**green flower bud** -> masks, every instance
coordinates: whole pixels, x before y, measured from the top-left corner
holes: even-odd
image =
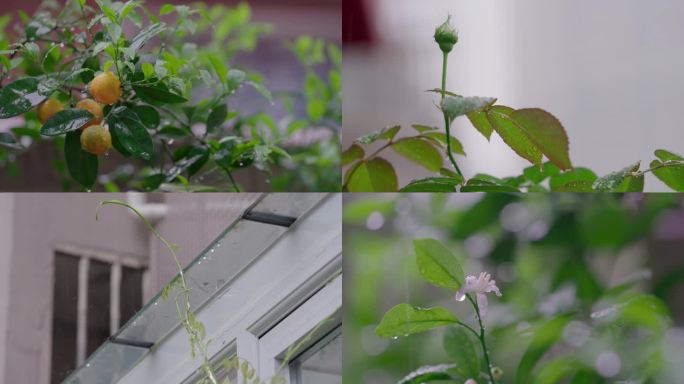
[[[447,20],[441,25],[436,29],[434,36],[435,41],[439,44],[440,48],[444,53],[448,53],[452,50],[454,45],[458,42],[458,33],[455,29],[450,23],[451,16],[449,16]]]

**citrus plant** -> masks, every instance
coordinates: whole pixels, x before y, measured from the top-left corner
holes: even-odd
[[[307,130],[334,115],[331,111],[339,108],[339,82],[333,86],[316,75],[317,83],[293,94],[306,93],[307,112],[291,107],[283,120],[292,122],[289,130],[281,128],[267,111],[239,111],[234,106],[247,86],[264,97],[265,109],[282,100],[271,95],[259,73],[237,66],[236,55],[255,50],[260,37],[272,30],[269,25],[251,22],[251,10],[245,2],[234,7],[195,5],[163,5],[157,13],[146,8],[143,1],[116,2],[101,0],[91,3],[85,0],[45,1],[31,18],[19,10],[20,23],[11,23],[7,16],[0,21],[3,31],[0,42],[0,119],[23,117],[23,125],[0,134],[0,166],[16,172],[16,157],[41,141],[53,141],[64,153],[63,159],[55,159],[56,167],[89,191],[99,182],[107,190],[114,191],[121,187],[144,190],[242,190],[233,173],[249,168],[265,172],[267,181],[276,173],[295,174],[320,160],[315,175],[339,171],[339,150],[324,152],[319,148],[339,143],[339,131],[332,121],[334,134],[311,145],[312,151],[300,150],[304,159],[291,156],[283,146],[298,130]],[[292,43],[294,54],[304,55],[321,44],[325,49],[305,70],[321,64],[335,68],[340,55],[337,46],[310,38],[303,38]],[[320,180],[309,180],[294,188],[316,188]],[[108,159],[102,156],[110,153],[118,154]],[[287,180],[294,185],[297,176]],[[13,24],[17,31],[7,30]]]
[[[488,97],[464,97],[446,89],[448,58],[458,41],[458,35],[449,19],[435,30],[434,39],[443,54],[441,87],[427,91],[439,94],[439,107],[444,119],[444,129],[420,124],[412,124],[413,135],[397,138],[402,126],[391,126],[359,138],[343,152],[343,166],[347,167],[343,180],[343,189],[352,192],[381,192],[385,191],[422,192],[522,192],[558,191],[569,192],[636,192],[644,190],[644,174],[651,172],[671,189],[684,192],[684,156],[665,150],[656,150],[655,158],[645,170],[639,162],[600,178],[593,170],[583,167],[574,167],[570,159],[568,134],[560,121],[550,113],[540,108],[527,108],[519,109],[497,104],[497,99]],[[465,156],[466,152],[460,141],[450,133],[453,120],[467,116],[475,129],[489,141],[494,132],[518,155],[533,164],[525,169],[522,175],[499,178],[481,172],[473,176],[463,175],[454,156]],[[394,166],[380,155],[388,149],[426,169],[433,175],[400,187]],[[377,150],[369,151],[375,142],[382,143]]]

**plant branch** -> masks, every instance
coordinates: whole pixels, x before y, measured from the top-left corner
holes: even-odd
[[[463,175],[455,160],[451,151],[450,121],[449,118],[443,110],[444,119],[445,123],[446,139],[447,150],[446,148],[447,155],[452,165],[456,171],[463,179]],[[447,64],[448,62],[448,53],[443,51],[443,62],[442,75],[441,92],[441,96],[442,102],[446,95]]]
[[[480,330],[478,337],[482,348],[485,361],[487,368],[487,374],[489,375],[491,383],[496,384],[496,381],[492,370],[492,366],[485,338],[485,328],[482,322],[482,318],[480,312],[477,302],[477,299],[473,299],[470,295],[466,295],[466,296],[473,306],[475,311],[479,326]]]

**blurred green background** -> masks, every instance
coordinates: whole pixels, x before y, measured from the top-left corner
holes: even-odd
[[[455,312],[464,323],[475,324],[472,308],[454,300],[453,292],[427,285],[418,275],[412,243],[413,238],[434,237],[444,242],[462,261],[466,275],[489,271],[504,295],[499,298],[490,295],[486,326],[493,364],[504,370],[500,383],[684,383],[684,210],[683,197],[669,194],[515,194],[346,194],[344,203],[345,311],[345,356],[344,383],[395,383],[410,372],[424,365],[451,363],[442,347],[443,329],[393,340],[383,340],[373,333],[384,312],[403,301],[423,307],[441,305]]]

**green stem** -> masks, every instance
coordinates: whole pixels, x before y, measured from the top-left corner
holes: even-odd
[[[447,150],[446,148],[447,155],[452,165],[458,174],[463,178],[463,175],[454,158],[451,149],[450,123],[449,119],[444,112],[444,116],[446,135],[446,142]],[[447,64],[448,62],[448,53],[444,51],[443,56],[442,81],[441,86],[441,96],[442,102],[446,95]]]
[[[485,361],[487,368],[487,374],[489,375],[491,383],[496,384],[496,381],[493,374],[491,361],[486,343],[485,336],[485,328],[482,322],[482,320],[478,305],[476,299],[474,300],[470,295],[466,295],[466,296],[473,306],[475,310],[480,330],[478,337],[482,348]]]

